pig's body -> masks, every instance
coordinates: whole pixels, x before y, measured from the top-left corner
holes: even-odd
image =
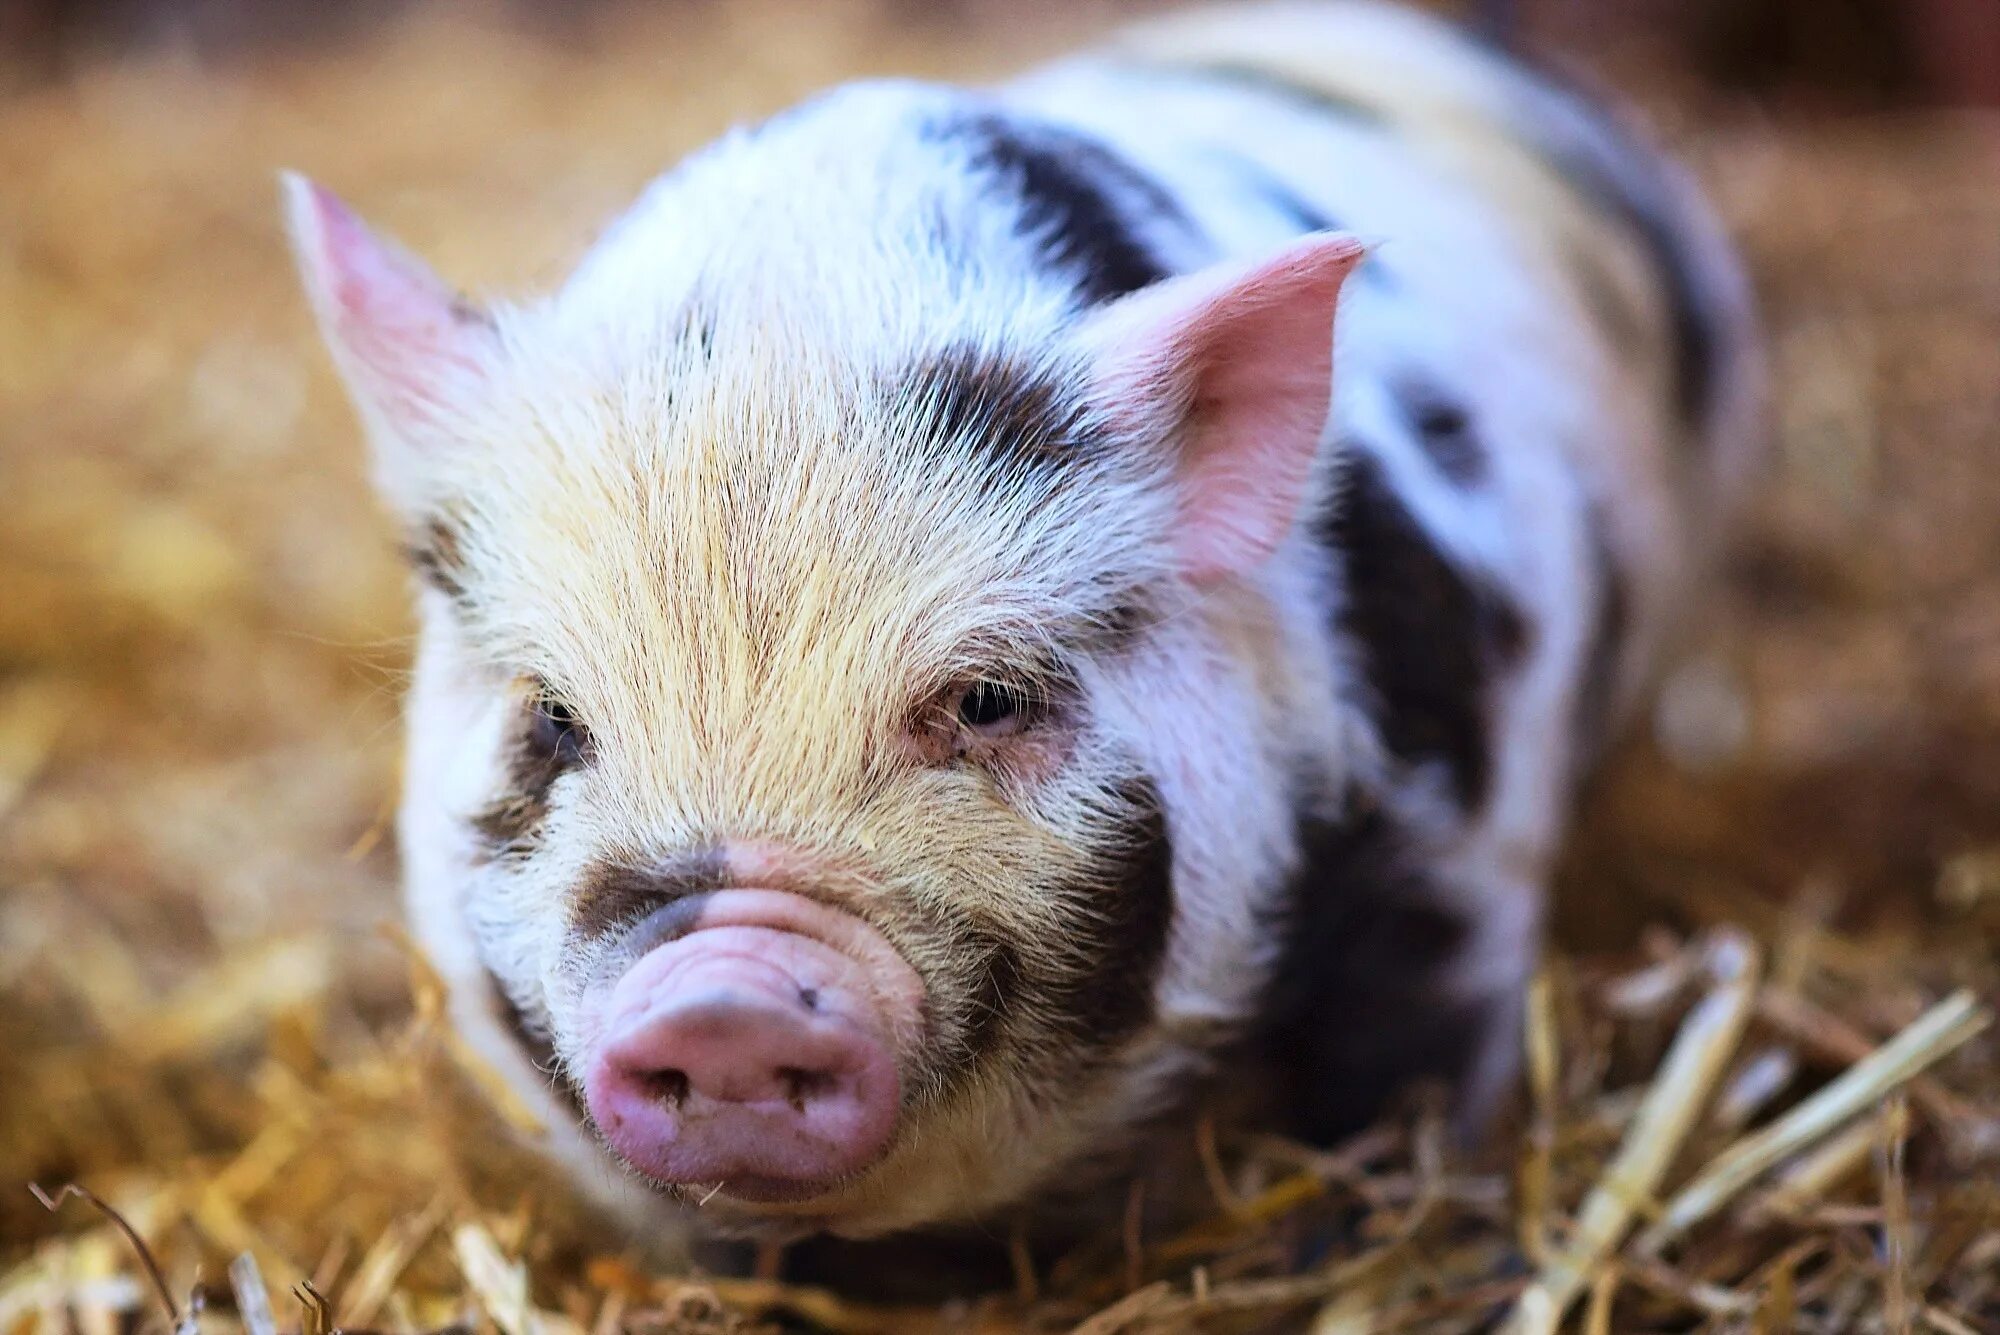
[[[1640,692],[1706,568],[1755,448],[1757,367],[1746,292],[1722,234],[1674,170],[1589,102],[1410,11],[1387,6],[1298,3],[1190,15],[1130,32],[1100,51],[1028,77],[1012,93],[1022,105],[1095,137],[1168,191],[1202,238],[1224,254],[1263,254],[1304,230],[1349,230],[1377,247],[1342,293],[1330,440],[1336,448],[1303,564],[1332,555],[1299,619],[1334,634],[1300,653],[1316,674],[1324,656],[1351,669],[1338,689],[1387,753],[1382,770],[1350,787],[1342,815],[1307,820],[1293,911],[1306,931],[1289,941],[1290,1007],[1258,1002],[1284,1053],[1322,1053],[1298,1091],[1302,1129],[1324,1137],[1369,1116],[1382,1089],[1415,1070],[1461,1072],[1468,1108],[1484,1108],[1513,1069],[1516,1003],[1537,944],[1545,881],[1587,766]],[[1319,777],[1329,790],[1343,778],[1338,758]]]
[[[1367,5],[1232,11],[1154,27],[990,97],[906,84],[846,89],[710,150],[658,184],[547,303],[475,314],[309,186],[293,192],[303,264],[426,580],[402,832],[412,910],[467,1035],[533,1100],[580,1179],[639,1220],[665,1219],[684,1187],[724,1229],[864,1235],[993,1213],[1075,1179],[1222,1061],[1260,1061],[1279,1076],[1280,1120],[1319,1140],[1355,1127],[1409,1076],[1451,1076],[1474,1120],[1513,1072],[1517,1000],[1535,952],[1544,882],[1583,768],[1646,679],[1703,566],[1752,439],[1752,343],[1741,283],[1710,222],[1654,161],[1582,107],[1427,21]],[[1337,330],[1329,423],[1327,327]]]

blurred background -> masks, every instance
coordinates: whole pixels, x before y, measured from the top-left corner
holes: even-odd
[[[179,1221],[210,1254],[248,1249],[295,1274],[342,1274],[384,1229],[495,1179],[426,1155],[465,1131],[403,1059],[450,1042],[425,1023],[436,998],[393,935],[397,695],[408,651],[404,577],[363,482],[358,438],[294,288],[274,205],[277,168],[308,170],[474,292],[549,282],[651,174],[724,128],[859,73],[991,78],[1153,5],[1082,0],[695,0],[657,4],[407,0],[0,0],[0,1275],[49,1232],[47,1216],[13,1184],[86,1174],[144,1218]],[[1470,13],[1527,50],[1632,96],[1707,181],[1749,254],[1768,318],[1777,378],[1774,465],[1724,589],[1655,712],[1592,791],[1564,885],[1558,947],[1577,961],[1643,959],[1723,919],[1815,954],[1867,1028],[1889,1033],[1943,987],[1966,982],[1994,997],[2000,892],[2000,0],[1492,0]],[[65,1253],[61,1265],[108,1277],[111,1255]]]

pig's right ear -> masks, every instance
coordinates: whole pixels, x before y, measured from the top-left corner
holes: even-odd
[[[334,194],[301,175],[285,172],[281,179],[291,240],[303,282],[325,340],[376,448],[378,479],[394,504],[418,506],[427,491],[425,447],[447,434],[451,405],[477,383],[496,343],[491,321],[404,249],[374,233]]]
[[[1248,573],[1278,549],[1308,501],[1330,411],[1335,309],[1343,281],[1364,255],[1364,245],[1347,235],[1323,233],[1305,237],[1259,262],[1220,265],[1142,290],[1101,310],[1084,329],[1093,396],[1104,418],[1125,433],[1170,442],[1178,513],[1172,538],[1183,573],[1196,585]]]

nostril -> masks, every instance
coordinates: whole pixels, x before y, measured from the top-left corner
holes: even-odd
[[[688,1097],[690,1086],[688,1076],[681,1070],[669,1068],[660,1070],[641,1072],[638,1076],[638,1082],[648,1098],[669,1108],[678,1108]]]
[[[780,1067],[776,1074],[785,1091],[787,1101],[796,1112],[804,1113],[807,1102],[829,1091],[834,1083],[833,1077],[822,1072],[816,1072],[794,1067]]]

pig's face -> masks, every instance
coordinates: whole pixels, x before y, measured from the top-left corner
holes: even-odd
[[[579,433],[510,443],[505,467],[463,482],[481,509],[428,539],[454,593],[433,599],[438,634],[459,641],[469,730],[453,745],[486,758],[463,893],[485,957],[526,1014],[546,1027],[595,1127],[622,1160],[654,1181],[810,1213],[837,1216],[863,1181],[959,1180],[973,1127],[1035,1124],[1044,1105],[1086,1104],[1148,1022],[1172,913],[1166,821],[1147,761],[1124,734],[1139,634],[1161,608],[1146,538],[1160,504],[1080,416],[1058,407],[1059,381],[1012,383],[1017,368],[913,365],[907,383],[827,384],[776,422],[754,421],[759,356],[718,329],[673,404],[646,403],[642,422],[592,417]],[[1063,423],[1061,439],[1000,440],[1032,412]],[[984,374],[992,402],[960,393],[944,377]],[[494,425],[548,415],[508,403]]]
[[[449,896],[528,1032],[547,1036],[582,1116],[625,1168],[736,1227],[863,1234],[991,1208],[1040,1185],[1148,1110],[1185,1060],[1242,1017],[1263,969],[1256,910],[1239,883],[1269,880],[1286,855],[1283,781],[1266,746],[1273,686],[1253,662],[1263,619],[1215,593],[1251,578],[1293,521],[1323,417],[1332,300],[1356,248],[1319,238],[1260,266],[1172,281],[1084,318],[1057,292],[967,274],[963,258],[916,275],[896,302],[832,276],[746,267],[728,282],[670,284],[674,296],[608,319],[601,271],[538,310],[473,314],[314,188],[298,184],[292,204],[308,285],[379,450],[380,471],[427,579],[407,825],[450,847],[412,858],[413,894]]]

